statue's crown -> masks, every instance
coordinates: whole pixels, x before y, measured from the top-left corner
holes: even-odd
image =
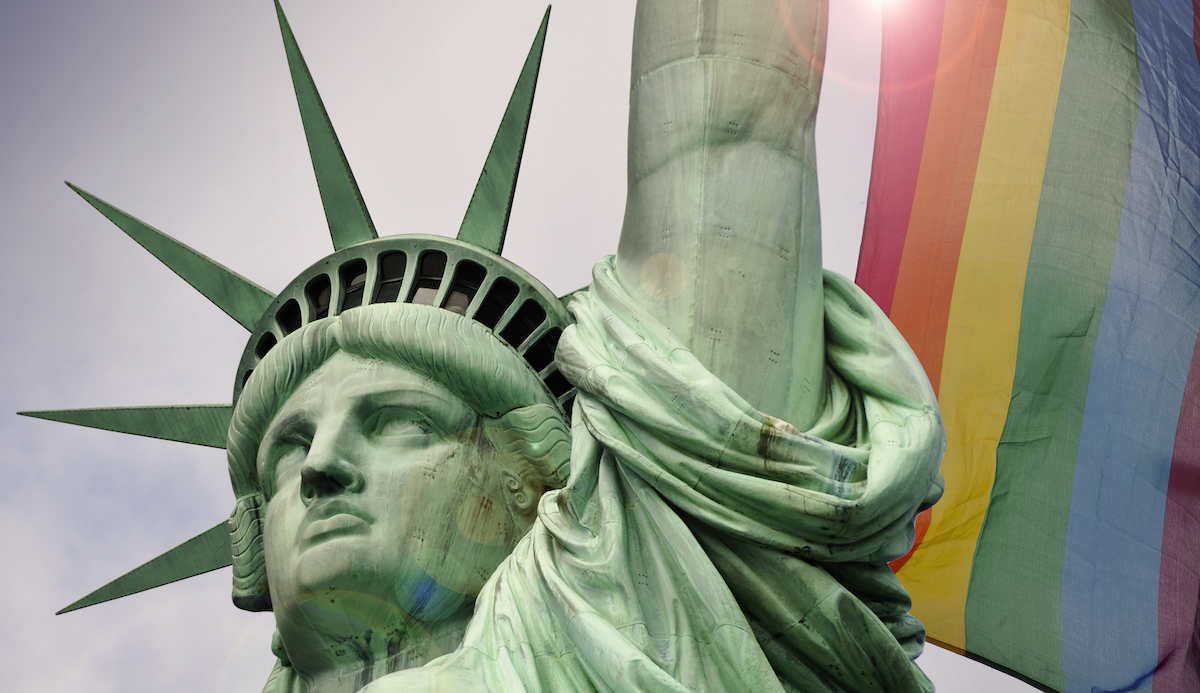
[[[71,188],[205,296],[252,333],[235,373],[233,403],[257,364],[276,344],[307,323],[365,305],[397,302],[437,306],[485,326],[522,357],[565,413],[575,392],[553,363],[559,335],[571,321],[562,301],[534,277],[501,256],[533,101],[550,10],[546,11],[455,239],[428,235],[401,235],[379,238],[323,104],[278,0],[276,9],[316,178],[335,251],[299,274],[278,296],[78,187]],[[161,407],[141,407],[21,412],[39,418],[224,449],[233,404]],[[219,524],[65,607],[60,613],[115,599],[231,564],[229,530],[224,519]]]

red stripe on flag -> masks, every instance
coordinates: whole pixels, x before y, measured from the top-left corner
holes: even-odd
[[[1165,509],[1159,591],[1159,667],[1155,673],[1154,689],[1164,691],[1200,691],[1200,572],[1200,340],[1198,338],[1185,388],[1171,464],[1167,503]]]
[[[1154,691],[1200,691],[1200,337],[1198,337],[1185,387],[1170,470],[1167,504],[1165,509],[1159,591],[1159,665],[1154,678]],[[1200,0],[1193,0],[1193,43],[1200,62]]]
[[[879,103],[872,172],[856,281],[887,314],[890,310],[920,165],[937,66],[945,0],[913,0],[909,2],[886,4],[884,10]]]
[[[931,522],[931,515],[932,509],[930,508],[920,513],[917,517],[915,523],[915,538],[913,547],[903,556],[889,563],[889,566],[894,573],[900,571],[912,556],[917,547],[921,544],[926,534]]]

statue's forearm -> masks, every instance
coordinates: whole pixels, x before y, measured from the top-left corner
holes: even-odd
[[[824,52],[826,5],[825,0],[640,0],[634,42],[629,141],[628,201],[617,266],[623,283],[643,305],[677,334],[715,374],[726,381],[755,407],[804,427],[816,417],[824,387],[820,241],[813,130]]]

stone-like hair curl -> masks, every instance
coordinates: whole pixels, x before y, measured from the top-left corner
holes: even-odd
[[[258,450],[269,424],[286,401],[311,374],[338,352],[399,365],[432,379],[462,399],[483,418],[488,440],[497,448],[513,452],[528,460],[539,476],[540,488],[561,488],[569,471],[570,435],[563,413],[553,396],[524,359],[481,324],[443,309],[424,305],[395,303],[364,306],[334,317],[314,321],[285,338],[268,353],[246,383],[237,402],[228,432],[227,455],[231,482],[237,500],[230,521],[233,567],[233,601],[237,607],[251,611],[271,610],[262,541],[263,491],[257,472]]]

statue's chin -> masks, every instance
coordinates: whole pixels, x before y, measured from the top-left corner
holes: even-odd
[[[301,600],[308,600],[311,593],[338,592],[360,593],[374,596],[385,601],[389,598],[390,592],[378,576],[382,573],[376,550],[362,537],[346,537],[323,542],[304,550],[291,565],[274,565],[268,560],[268,575],[272,581],[273,599],[277,589],[285,599],[291,594]]]
[[[375,630],[441,621],[454,616],[472,604],[482,580],[473,581],[468,578],[482,572],[479,560],[463,562],[451,555],[424,567],[416,557],[404,550],[382,550],[372,542],[370,536],[348,536],[326,541],[306,549],[290,566],[268,560],[268,574],[271,578],[272,599],[277,615],[282,611],[293,611],[304,620],[330,624],[340,631],[353,622]],[[488,555],[485,574],[490,574],[497,557]],[[508,553],[507,547],[495,547],[500,559]]]

